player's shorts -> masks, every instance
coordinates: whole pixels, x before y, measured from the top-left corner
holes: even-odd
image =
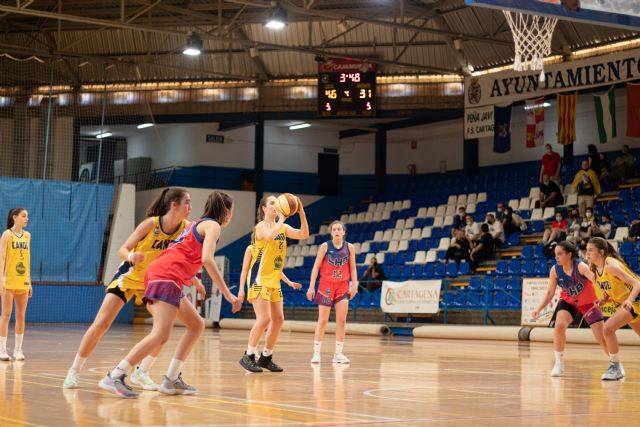
[[[114,294],[120,298],[125,304],[133,298],[135,297],[135,304],[140,305],[143,303],[144,291],[143,289],[131,289],[124,286],[121,287],[118,280],[113,280],[106,289],[106,293]]]
[[[254,282],[249,288],[247,295],[247,302],[252,303],[260,296],[264,301],[271,302],[279,302],[283,301],[283,296],[281,288],[271,287],[265,287]]]
[[[349,298],[349,281],[334,282],[332,281],[323,281],[321,278],[319,286],[314,299],[316,304],[330,307],[338,302]]]
[[[5,290],[13,292],[14,295],[21,295],[28,294],[29,290],[28,288],[26,289],[22,288],[18,289],[14,289],[8,288]]]
[[[179,308],[181,300],[183,296],[182,290],[182,286],[171,280],[153,280],[146,283],[143,300],[146,304],[152,304],[157,300],[173,305],[177,308]]]
[[[632,315],[633,319],[630,323],[636,323],[640,321],[640,301],[636,299],[636,301],[632,303],[632,309],[628,312]],[[625,309],[620,307],[623,307],[620,305],[616,310],[620,309],[624,310]]]
[[[600,308],[592,304],[589,304],[577,306],[570,303],[562,299],[560,299],[556,308],[556,313],[561,310],[564,310],[570,313],[574,319],[580,313],[588,325],[591,325],[599,321],[604,320],[604,317]]]

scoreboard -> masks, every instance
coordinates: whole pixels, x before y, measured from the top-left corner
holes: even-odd
[[[328,63],[319,63],[318,92],[318,114],[323,117],[372,117],[376,115],[376,66],[372,64],[349,60],[329,60]]]

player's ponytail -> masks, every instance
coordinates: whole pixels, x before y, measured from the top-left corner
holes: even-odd
[[[620,255],[615,247],[605,239],[600,237],[592,237],[588,242],[588,244],[592,245],[599,251],[600,251],[605,261],[607,257],[612,257],[614,258],[623,264],[626,265],[625,261]],[[597,272],[595,264],[591,264],[591,270],[595,273]]]
[[[17,207],[9,210],[7,221],[7,229],[10,229],[14,226],[15,222],[14,217],[20,214],[23,211],[27,209],[23,207]]]
[[[218,222],[220,225],[224,225],[227,221],[231,212],[233,205],[233,199],[226,193],[216,190],[209,195],[204,208],[203,217],[211,218]]]
[[[172,202],[179,204],[182,199],[187,193],[187,191],[181,188],[165,188],[162,192],[156,199],[149,207],[146,212],[146,217],[162,216],[168,213],[171,207]]]

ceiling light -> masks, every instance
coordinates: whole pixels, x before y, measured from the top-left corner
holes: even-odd
[[[195,56],[200,55],[203,48],[203,42],[201,38],[194,32],[188,37],[187,44],[182,53],[189,56]]]
[[[100,133],[95,136],[97,138],[95,139],[100,139],[107,138],[113,135],[111,132],[102,132],[104,133]]]
[[[546,108],[550,107],[552,104],[548,102],[544,102],[543,104],[539,104],[527,105],[524,106],[524,110],[529,110],[539,108],[541,107]]]
[[[286,10],[280,7],[276,7],[269,10],[269,17],[266,23],[265,22],[265,27],[272,29],[282,29],[288,24],[287,19],[288,15]]]
[[[310,127],[312,125],[308,123],[301,123],[299,124],[289,126],[289,130],[296,130]]]
[[[151,127],[155,126],[154,125],[154,123],[152,123],[146,122],[148,123],[143,123],[137,126],[137,129],[143,129]]]

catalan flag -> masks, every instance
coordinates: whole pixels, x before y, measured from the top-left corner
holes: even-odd
[[[573,144],[576,139],[576,125],[575,127],[576,116],[577,92],[566,95],[557,94],[557,101],[558,128],[557,132],[558,144],[563,145]]]

